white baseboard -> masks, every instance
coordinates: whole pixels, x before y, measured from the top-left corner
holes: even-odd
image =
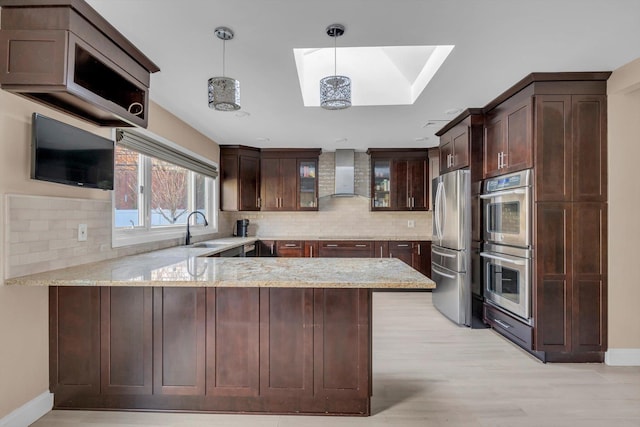
[[[6,416],[0,419],[0,427],[27,427],[49,412],[53,406],[53,395],[48,390],[10,413]]]
[[[605,364],[612,366],[640,366],[640,349],[632,348],[630,349],[609,349],[605,354]]]

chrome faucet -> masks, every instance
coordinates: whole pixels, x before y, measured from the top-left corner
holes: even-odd
[[[185,244],[190,245],[191,236],[190,233],[190,228],[189,221],[192,215],[196,214],[200,214],[203,217],[205,226],[208,226],[208,222],[205,215],[202,212],[198,211],[192,211],[187,217],[186,224],[187,222],[187,228]]]

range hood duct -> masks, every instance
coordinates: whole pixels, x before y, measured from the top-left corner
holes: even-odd
[[[355,157],[353,149],[336,149],[335,154],[335,187],[334,196],[350,197],[355,196],[354,189],[354,183],[355,173],[354,171]]]

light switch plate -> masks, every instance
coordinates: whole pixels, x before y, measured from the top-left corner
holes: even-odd
[[[78,241],[86,241],[87,239],[87,224],[79,224],[78,229]]]
[[[408,220],[407,227],[410,228],[414,228],[415,226],[415,220]]]

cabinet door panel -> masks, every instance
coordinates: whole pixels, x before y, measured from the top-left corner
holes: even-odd
[[[235,211],[239,209],[238,190],[239,177],[238,160],[238,156],[234,154],[223,154],[221,149],[220,163],[221,161],[220,185],[221,195],[220,199],[221,205],[221,210],[226,211]]]
[[[408,210],[409,206],[408,170],[409,162],[405,160],[397,160],[392,163],[391,195],[392,204],[391,207],[395,210]]]
[[[349,398],[366,397],[371,394],[371,368],[369,330],[370,320],[370,290],[344,289],[314,289],[314,316],[317,320],[314,336],[314,345],[315,359],[314,374],[315,394],[320,396]]]
[[[281,186],[280,205],[280,210],[286,210],[290,211],[297,210],[298,172],[297,163],[297,159],[280,159]]]
[[[262,210],[277,210],[279,206],[279,199],[281,190],[280,185],[281,180],[280,175],[280,163],[279,159],[263,158],[261,161],[261,202]]]
[[[136,287],[102,287],[101,292],[101,385],[102,393],[109,394],[152,394],[152,288]]]
[[[205,325],[206,321],[205,304],[205,288],[180,288],[164,287],[154,289],[154,394],[185,395],[203,395],[205,391]]]
[[[258,202],[260,175],[260,161],[258,157],[240,156],[239,162],[240,196],[240,206],[239,210],[244,211],[255,210],[259,210]]]
[[[459,125],[453,129],[455,132],[453,136],[453,157],[454,161],[453,164],[455,170],[469,166],[469,143],[470,145],[469,136],[469,127],[466,125]]]
[[[427,193],[428,173],[427,158],[424,159],[417,159],[408,161],[408,168],[407,175],[409,183],[408,185],[409,189],[408,193],[410,206],[411,210],[428,210],[428,198]]]
[[[78,392],[90,394],[98,394],[100,390],[100,318],[100,289],[91,287],[56,287],[50,289],[50,383],[52,392]]]
[[[506,138],[505,161],[506,168],[501,172],[508,172],[517,171],[533,167],[532,150],[532,130],[531,126],[532,108],[532,101],[529,97],[527,100],[511,109],[506,115]]]
[[[451,167],[451,158],[454,154],[454,149],[452,140],[449,132],[441,138],[440,147],[440,169],[441,173],[445,173],[449,171]]]
[[[313,289],[294,289],[290,288],[278,289],[261,289],[261,331],[260,335],[261,347],[260,385],[262,395],[269,396],[311,396],[313,392]]]
[[[571,119],[571,96],[542,95],[535,98],[536,109],[536,164],[535,168],[536,178],[536,193],[535,200],[540,201],[571,201],[572,174]]]
[[[607,220],[606,204],[596,203],[575,203],[573,213],[574,236],[573,241],[574,254],[573,258],[574,290],[573,297],[574,351],[605,351],[607,346],[606,322],[607,318],[607,244],[606,240]]]
[[[535,351],[567,352],[571,350],[571,295],[572,291],[571,262],[571,238],[572,234],[571,219],[571,203],[537,203],[536,208],[536,220],[537,224],[535,241],[536,251],[536,281],[534,301],[535,335]]]
[[[483,174],[484,178],[495,176],[502,172],[498,169],[498,155],[504,150],[504,126],[503,117],[494,114],[488,118],[484,131],[485,132],[485,136],[483,144],[484,148],[483,157]]]
[[[412,261],[412,267],[417,270],[421,273],[428,277],[432,276],[431,275],[431,242],[425,241],[419,242],[413,242]]]
[[[259,392],[259,350],[258,346],[259,332],[259,288],[208,288],[207,293],[207,394],[225,396],[257,396]]]
[[[607,158],[606,99],[605,95],[598,96],[594,95],[572,95],[574,152],[573,157],[573,181],[574,201],[596,201],[603,202],[607,200]]]

